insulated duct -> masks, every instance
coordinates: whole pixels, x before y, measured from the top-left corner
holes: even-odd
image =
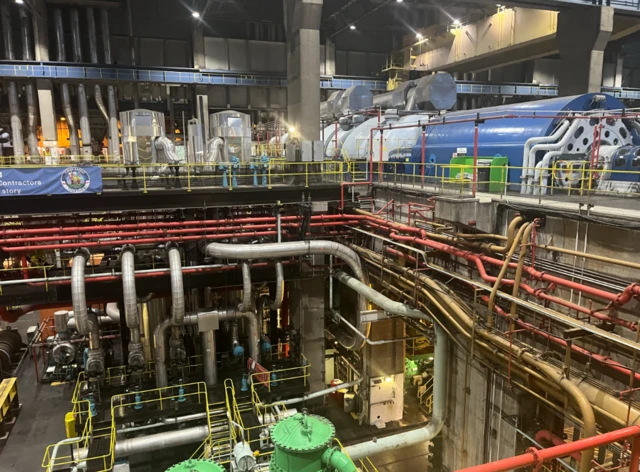
[[[108,112],[109,116],[109,142],[108,153],[110,158],[116,161],[120,161],[120,144],[118,122],[118,115],[115,88],[113,85],[107,85]],[[104,53],[104,60],[105,64],[111,64],[112,62],[108,13],[107,9],[102,9],[100,13],[101,17],[101,24]]]
[[[80,129],[82,137],[82,154],[84,160],[92,160],[91,155],[92,151],[91,146],[92,141],[86,90],[84,84],[80,83],[77,87],[77,95],[78,104]],[[80,27],[78,9],[71,9],[71,26],[73,50],[73,59],[75,63],[83,63],[80,31]]]
[[[9,101],[9,106],[13,148],[13,153],[16,158],[16,163],[24,163],[25,152],[22,123],[20,117],[20,110],[18,94],[18,89],[15,81],[9,81],[7,90]],[[13,41],[11,26],[11,13],[8,4],[2,4],[0,7],[0,14],[2,18],[2,24],[5,53],[5,59],[11,61],[15,60]]]
[[[251,275],[249,265],[247,262],[243,262],[241,265],[243,285],[243,300],[238,306],[238,311],[243,312],[251,310],[252,304],[252,290]]]
[[[223,138],[217,137],[210,140],[207,147],[206,164],[214,164],[217,162],[227,162],[226,155],[226,147]]]
[[[129,352],[128,357],[128,365],[136,370],[144,367],[145,362],[140,333],[140,319],[138,311],[138,307],[135,278],[135,250],[133,246],[126,246],[123,250],[121,258],[122,268],[123,298],[126,322],[127,326],[130,331],[130,340],[128,348]]]
[[[395,90],[385,93],[373,96],[373,105],[381,108],[383,111],[388,109],[409,110],[424,110],[437,111],[450,109],[456,104],[457,98],[457,89],[455,81],[451,75],[447,73],[437,73],[423,77],[418,80],[411,80],[401,83]]]
[[[87,8],[87,21],[89,41],[90,58],[92,63],[97,64],[98,62],[97,40],[95,19],[93,8]],[[102,96],[102,91],[100,85],[94,85],[94,96],[96,103],[106,122],[107,128],[110,132],[109,123],[109,115]],[[109,140],[110,142],[111,138],[110,133],[108,132]]]
[[[216,318],[218,322],[223,321],[237,321],[243,318],[248,322],[249,336],[249,356],[257,362],[260,362],[258,321],[255,312],[240,312],[234,308],[230,309],[217,311],[202,310],[185,316],[184,323],[188,325],[198,325],[202,328],[207,328],[210,326],[211,318]],[[165,335],[166,331],[172,324],[171,319],[166,319],[155,328],[154,335],[156,377],[156,384],[159,389],[168,385],[168,377],[166,363],[166,344]],[[209,349],[209,353],[202,353],[215,359],[215,333],[212,333],[213,339],[209,338],[206,343],[203,349]],[[205,372],[211,382],[215,383],[217,374],[214,367],[211,371]],[[205,329],[205,333],[212,330]]]
[[[173,361],[183,362],[186,358],[186,351],[182,339],[181,332],[181,328],[184,323],[185,315],[185,302],[182,270],[181,257],[179,246],[174,243],[169,243],[166,247],[168,255],[170,271],[171,297],[172,297],[171,320],[172,332],[170,344],[170,356]]]
[[[281,307],[284,295],[284,282],[283,267],[282,262],[276,262],[276,289],[273,302],[270,307],[271,310],[276,310]]]
[[[202,352],[203,360],[203,371],[205,384],[210,387],[217,385],[216,343],[215,338],[215,330],[209,330],[201,333]]]
[[[373,96],[369,88],[361,85],[349,87],[347,90],[341,90],[333,92],[327,101],[321,103],[320,107],[322,119],[330,118],[336,115],[340,115],[349,112],[353,112],[370,108],[373,106]]]
[[[77,133],[77,128],[72,110],[70,93],[68,84],[64,83],[61,86],[61,94],[62,108],[66,119],[69,132],[69,139],[71,156],[77,158],[80,154],[79,140]],[[57,56],[59,62],[66,62],[66,49],[64,39],[64,30],[61,10],[57,7],[54,11],[54,20],[57,44]]]
[[[27,105],[28,127],[27,141],[28,147],[28,151],[30,158],[30,163],[35,164],[40,163],[40,156],[38,148],[37,128],[38,122],[38,105],[35,88],[33,82],[28,82],[25,87]],[[33,56],[32,52],[33,48],[31,37],[32,33],[31,28],[31,20],[24,8],[20,8],[21,29],[23,56],[23,60],[28,61],[33,61]]]
[[[325,255],[332,255],[341,259],[348,264],[358,280],[368,285],[368,277],[358,255],[352,250],[341,244],[331,241],[315,240],[313,241],[300,241],[279,243],[257,244],[233,244],[211,243],[206,245],[205,252],[207,256],[222,259],[252,260],[263,259],[281,259],[294,256]],[[332,334],[347,350],[360,350],[366,342],[343,330],[332,329]],[[368,310],[368,304],[365,297],[359,296],[357,319],[355,325],[364,336],[368,338],[370,324],[362,321],[361,313]]]

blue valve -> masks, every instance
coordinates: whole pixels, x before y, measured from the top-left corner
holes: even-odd
[[[271,375],[271,386],[275,387],[278,386],[277,377],[276,373],[274,371]]]
[[[185,392],[184,387],[181,385],[180,384],[178,391],[178,402],[181,403],[186,401],[186,398],[184,394]]]
[[[139,410],[143,408],[142,402],[142,398],[141,393],[137,391],[135,395],[135,404],[134,409]]]
[[[229,188],[229,181],[228,174],[231,173],[231,181],[233,187],[237,187],[237,174],[239,167],[240,161],[235,155],[231,157],[230,165],[229,163],[220,164],[219,169],[223,171],[223,187]]]
[[[244,348],[242,345],[238,344],[234,347],[233,351],[233,355],[236,357],[240,357],[244,356]]]
[[[88,399],[90,407],[90,413],[92,417],[95,417],[97,414],[97,410],[94,398],[91,395]]]
[[[247,392],[249,389],[248,375],[247,374],[243,374],[242,380],[241,383],[241,388],[240,390],[244,392]]]

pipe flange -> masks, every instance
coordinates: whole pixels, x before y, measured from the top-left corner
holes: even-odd
[[[173,241],[168,241],[165,246],[165,250],[168,251],[174,248],[179,250],[180,248],[179,244],[177,242]]]
[[[143,368],[145,364],[145,360],[143,352],[143,347],[141,343],[130,343],[129,344],[128,365],[134,369],[138,369]]]
[[[80,247],[82,248],[79,248],[75,251],[74,256],[78,256],[80,255],[84,256],[85,259],[89,259],[91,256],[91,254],[88,248],[84,247]]]
[[[121,253],[123,253],[127,251],[130,251],[135,254],[136,253],[136,249],[134,245],[128,244],[124,244],[121,249]]]
[[[104,353],[102,349],[89,350],[87,361],[85,366],[85,370],[89,376],[93,377],[97,377],[102,375],[105,370],[104,357]]]

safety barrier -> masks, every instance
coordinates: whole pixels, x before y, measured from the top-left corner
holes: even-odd
[[[358,460],[356,465],[361,471],[366,472],[378,472],[378,470],[368,456]],[[335,442],[342,452],[344,454],[351,459],[348,453],[338,438],[334,438],[334,442]]]

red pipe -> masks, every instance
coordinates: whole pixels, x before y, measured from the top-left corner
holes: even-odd
[[[576,452],[582,451],[602,446],[632,438],[637,438],[640,434],[640,426],[629,426],[624,428],[588,438],[582,439],[569,443],[545,449],[529,448],[524,454],[481,465],[463,469],[458,472],[505,472],[521,468],[532,466],[536,468],[540,467],[544,463],[559,458],[566,457]],[[632,461],[636,461],[636,471],[637,469],[637,463],[640,452],[640,442],[636,439],[633,444]]]
[[[566,444],[566,442],[559,437],[548,430],[541,430],[536,433],[534,440],[538,443],[542,443],[544,441],[549,442],[557,446]],[[570,456],[580,463],[582,459],[582,454],[579,452],[574,452]]]
[[[252,217],[250,218],[227,219],[211,220],[199,220],[176,222],[177,221],[133,223],[103,225],[83,226],[65,226],[44,228],[28,229],[4,229],[0,230],[0,235],[6,236],[8,235],[15,236],[63,233],[70,233],[100,231],[111,231],[134,230],[157,228],[178,228],[194,226],[209,226],[216,227],[222,225],[254,224],[259,223],[276,223],[276,217]],[[359,217],[352,215],[337,214],[333,215],[312,215],[311,221],[318,221],[341,219],[354,219]],[[281,222],[295,222],[303,219],[298,216],[282,216]]]

